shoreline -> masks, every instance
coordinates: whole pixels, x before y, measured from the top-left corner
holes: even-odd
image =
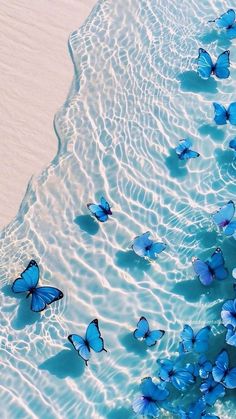
[[[68,1],[62,0],[56,3],[44,0],[40,3],[34,0],[30,4],[25,0],[20,4],[15,0],[10,3],[4,0],[1,7],[0,16],[2,23],[1,43],[2,55],[0,66],[1,76],[0,87],[2,94],[0,100],[0,104],[2,119],[0,148],[2,176],[0,182],[1,197],[0,212],[0,229],[4,228],[16,217],[31,178],[37,176],[56,156],[58,148],[58,142],[54,127],[54,116],[66,100],[74,74],[74,70],[68,47],[68,40],[70,33],[79,28],[85,21],[96,4],[96,0],[72,0]]]

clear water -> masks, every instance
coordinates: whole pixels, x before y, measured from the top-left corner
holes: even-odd
[[[155,373],[156,358],[176,354],[180,331],[186,321],[196,329],[208,323],[212,325],[211,354],[215,354],[224,340],[224,331],[219,325],[219,313],[223,301],[232,296],[232,277],[206,290],[194,277],[191,265],[191,256],[207,257],[219,244],[223,250],[229,271],[235,266],[235,241],[217,233],[210,219],[210,213],[229,199],[235,199],[235,161],[227,146],[235,131],[232,126],[216,127],[212,121],[213,114],[212,101],[228,104],[235,99],[236,61],[235,40],[231,43],[204,23],[230,7],[225,1],[161,0],[118,0],[99,2],[82,28],[70,35],[69,46],[75,69],[75,77],[66,102],[54,119],[60,150],[54,160],[38,179],[31,182],[16,218],[1,232],[1,288],[0,293],[1,315],[1,418],[86,418],[129,419],[134,417],[131,408],[141,378]],[[30,312],[29,301],[11,294],[10,285],[32,257],[40,264],[42,283],[55,285],[64,291],[64,299],[54,304],[41,315]],[[215,56],[228,47],[231,52],[231,79],[224,81],[201,81],[194,72],[198,46],[203,46]],[[108,353],[94,354],[87,369],[67,341],[68,333],[83,333],[88,323],[97,316]],[[132,238],[148,230],[168,244],[167,250],[151,265],[128,251]],[[133,340],[131,334],[141,314],[145,315],[153,326],[167,330],[160,344],[149,350]],[[113,206],[113,217],[105,225],[98,225],[88,215],[86,202],[98,200],[104,194]],[[185,136],[190,136],[201,157],[185,165],[177,161],[171,150]],[[224,399],[216,404],[215,411],[223,418],[235,418],[235,392],[231,391]],[[231,351],[231,358],[235,360],[235,351]]]

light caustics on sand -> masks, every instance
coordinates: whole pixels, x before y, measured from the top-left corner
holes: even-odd
[[[220,39],[214,31],[209,35],[202,23],[216,15],[215,7],[223,7],[220,2],[205,2],[201,9],[196,1],[183,1],[180,9],[178,1],[117,0],[113,1],[100,1],[84,25],[70,36],[69,46],[75,69],[75,76],[66,102],[55,118],[55,127],[59,140],[59,152],[49,167],[30,185],[17,217],[1,233],[1,366],[2,400],[0,411],[7,417],[35,418],[39,414],[45,418],[133,418],[131,404],[141,378],[155,370],[157,357],[176,354],[179,334],[185,322],[198,329],[209,323],[212,327],[214,346],[222,337],[219,328],[219,304],[232,296],[232,282],[217,283],[206,291],[194,277],[190,261],[193,255],[202,255],[203,261],[216,245],[223,248],[228,270],[232,271],[236,244],[218,233],[209,216],[219,205],[235,197],[235,164],[232,151],[226,151],[228,136],[233,137],[233,127],[216,127],[212,121],[212,101],[231,103],[234,99],[235,69],[231,70],[232,77],[225,84],[212,79],[201,81],[194,70],[199,44],[210,47],[214,57],[222,45],[226,50],[228,40]],[[44,284],[56,285],[64,294],[64,299],[48,308],[42,315],[30,312],[27,301],[16,299],[9,290],[9,286],[32,258],[39,264]],[[88,369],[67,343],[67,336],[84,329],[94,317],[99,320],[107,350],[92,358]],[[167,244],[165,251],[158,256],[158,261],[151,264],[135,255],[130,249],[131,240],[145,231],[151,231],[152,237]],[[165,335],[152,350],[132,338],[132,331],[143,314],[156,329],[166,330]],[[103,225],[98,224],[90,217],[86,204],[97,201],[104,195],[112,206],[113,216]],[[201,157],[182,164],[171,151],[181,139],[190,136]],[[218,414],[230,419],[236,408],[230,395],[215,407]],[[236,54],[232,50],[232,62],[236,62]]]

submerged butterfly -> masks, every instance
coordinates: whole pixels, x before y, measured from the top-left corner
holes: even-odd
[[[196,377],[198,376],[203,379],[209,378],[208,377],[209,375],[212,370],[212,364],[209,360],[208,362],[206,355],[205,357],[205,354],[201,354],[199,358],[197,363],[195,366],[194,374]]]
[[[218,355],[216,359],[215,364],[213,367],[212,372],[213,379],[218,383],[222,383],[226,388],[232,389],[236,388],[236,368],[229,368],[229,356],[226,350],[224,348]]]
[[[27,292],[27,299],[30,295],[32,296],[31,305],[31,310],[35,312],[39,312],[45,310],[46,306],[62,298],[63,298],[63,293],[59,289],[52,287],[47,286],[41,287],[37,287],[39,279],[39,268],[35,260],[31,260],[27,267],[21,275],[20,277],[15,280],[12,286],[12,292],[17,293]]]
[[[100,332],[97,319],[93,319],[88,326],[86,331],[85,338],[83,338],[80,336],[76,334],[72,334],[68,336],[68,340],[71,342],[74,347],[78,352],[79,356],[84,360],[86,365],[87,365],[88,361],[90,358],[91,354],[90,349],[92,349],[97,353],[104,351],[107,352],[107,351],[104,347],[104,342]]]
[[[185,391],[187,387],[195,382],[195,378],[193,374],[193,368],[191,369],[190,370],[189,366],[185,368],[180,368],[176,366],[175,367],[175,363],[168,359],[165,359],[161,360],[157,360],[157,364],[159,365],[159,371],[158,375],[162,381],[166,382],[170,382],[174,387],[181,391]]]
[[[91,203],[87,204],[87,206],[91,213],[95,216],[98,221],[103,222],[107,221],[108,219],[108,215],[112,215],[111,208],[109,204],[104,197],[101,197],[100,204],[95,204]]]
[[[210,55],[207,51],[202,48],[199,48],[199,55],[197,59],[197,64],[198,66],[197,71],[200,77],[204,79],[208,79],[212,73],[214,75],[218,78],[223,79],[224,79],[229,77],[230,73],[229,69],[230,63],[229,59],[230,51],[225,51],[219,55],[215,64],[214,65]]]
[[[190,352],[194,350],[195,352],[200,353],[206,352],[208,350],[208,346],[209,334],[211,330],[210,326],[207,326],[201,329],[195,334],[191,326],[185,324],[183,330],[180,335],[182,339],[181,344],[181,349],[185,352]]]
[[[149,239],[150,234],[149,230],[148,232],[144,233],[141,235],[134,238],[132,246],[131,246],[133,250],[137,255],[141,257],[145,257],[153,260],[156,259],[157,255],[162,252],[166,248],[166,244],[161,242],[154,242],[153,240]]]
[[[215,114],[214,117],[214,121],[215,121],[217,125],[223,125],[227,124],[227,121],[229,121],[231,125],[236,125],[236,102],[232,102],[227,109],[222,105],[215,102],[213,102],[214,110]]]
[[[205,262],[202,261],[198,258],[194,257],[192,260],[193,268],[201,283],[206,286],[210,285],[213,281],[215,279],[219,280],[223,280],[227,278],[228,272],[224,265],[225,264],[223,255],[221,249],[217,248],[210,258]]]
[[[132,406],[135,413],[140,415],[147,416],[156,417],[159,415],[160,409],[158,403],[166,400],[169,395],[169,391],[154,383],[150,377],[145,377],[147,378],[142,379],[140,386],[140,390],[143,395],[134,400]]]
[[[205,403],[211,406],[213,406],[218,399],[220,397],[224,397],[225,395],[225,389],[223,385],[219,383],[216,383],[212,377],[213,376],[209,376],[200,386],[200,390],[203,394],[203,399]]]
[[[179,145],[175,148],[175,150],[180,160],[185,160],[198,157],[201,155],[197,152],[192,150],[190,150],[190,148],[192,145],[192,144],[191,140],[187,139],[183,139],[179,141]]]
[[[227,204],[220,208],[217,212],[213,214],[212,218],[215,223],[219,228],[224,229],[224,233],[228,236],[230,236],[234,234],[236,230],[236,221],[232,221],[233,216],[234,218],[235,210],[235,205],[234,203],[231,199]]]
[[[139,339],[144,340],[149,347],[154,346],[157,342],[157,341],[161,339],[165,333],[165,331],[163,330],[156,330],[150,331],[149,326],[149,324],[145,317],[142,316],[137,324],[137,328],[134,332],[133,334],[135,338],[139,340]]]
[[[229,143],[229,147],[235,151],[236,151],[236,138],[232,139]]]
[[[226,33],[229,38],[232,39],[236,37],[235,11],[233,9],[229,9],[226,13],[222,14],[219,18],[214,19],[216,20],[211,20],[208,22],[213,22],[216,24],[217,28],[224,29],[226,29]]]
[[[185,412],[181,410],[179,410],[179,417],[182,419],[221,419],[217,416],[213,415],[207,413],[207,406],[205,401],[201,398],[196,402],[191,404],[189,409],[188,412]]]

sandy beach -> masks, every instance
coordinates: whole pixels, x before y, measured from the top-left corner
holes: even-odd
[[[0,145],[1,167],[0,188],[1,192],[0,213],[0,229],[8,224],[16,215],[30,179],[33,175],[37,175],[46,166],[50,163],[57,151],[57,140],[53,128],[53,117],[66,98],[73,76],[73,68],[67,45],[69,34],[83,24],[96,2],[95,0],[25,0],[2,0],[0,9],[1,35],[0,49],[1,53],[0,70],[1,77],[0,82],[1,136]]]

